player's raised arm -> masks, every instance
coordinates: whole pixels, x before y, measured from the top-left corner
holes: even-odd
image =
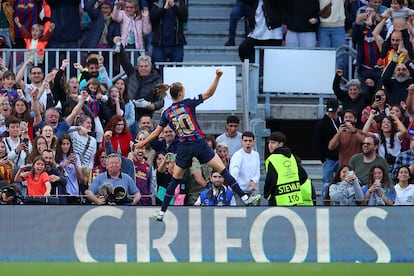
[[[202,94],[203,100],[206,100],[212,96],[213,96],[218,85],[220,79],[223,73],[224,72],[220,69],[217,69],[216,72],[216,76],[213,82],[209,88],[208,87],[207,91]]]
[[[142,141],[138,141],[138,142],[133,145],[138,148],[142,148],[143,147],[154,139],[159,136],[159,135],[163,129],[163,127],[159,125],[155,128],[156,129],[152,131],[149,136]]]

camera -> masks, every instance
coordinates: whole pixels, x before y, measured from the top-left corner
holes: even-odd
[[[118,205],[121,204],[126,203],[127,199],[127,193],[124,187],[120,186],[118,186],[114,188],[113,193],[108,194],[106,198],[106,199],[107,204],[111,204],[110,203]]]

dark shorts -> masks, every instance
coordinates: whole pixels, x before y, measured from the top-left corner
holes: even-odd
[[[203,164],[209,162],[215,155],[214,151],[209,147],[205,139],[200,140],[190,141],[179,143],[177,147],[176,165],[184,169],[191,167],[192,163],[192,157],[196,157],[202,165]]]

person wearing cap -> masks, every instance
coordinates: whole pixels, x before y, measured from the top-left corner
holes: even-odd
[[[270,153],[265,162],[266,176],[264,190],[264,196],[268,201],[268,206],[284,206],[303,205],[306,197],[305,195],[312,194],[313,199],[315,195],[313,187],[308,179],[307,173],[300,163],[297,157],[293,155],[290,149],[286,145],[286,136],[278,131],[271,134],[268,139],[268,148]]]
[[[331,151],[328,147],[329,141],[334,137],[343,121],[339,113],[339,105],[338,100],[334,99],[329,99],[326,104],[326,112],[324,116],[317,124],[315,128],[314,137],[314,141],[316,153],[319,155],[319,158],[322,163],[322,185],[321,198],[323,199],[328,186],[339,166],[338,153],[338,149],[336,148]],[[321,204],[323,203],[319,202]]]
[[[347,90],[342,90],[340,86],[343,74],[342,70],[338,69],[336,72],[333,83],[333,90],[337,98],[342,104],[342,109],[345,110],[351,109],[356,111],[357,125],[360,129],[364,125],[361,121],[362,110],[371,103],[372,96],[375,90],[376,89],[371,90],[367,93],[361,93],[361,82],[357,79],[352,79],[347,82],[346,86]]]

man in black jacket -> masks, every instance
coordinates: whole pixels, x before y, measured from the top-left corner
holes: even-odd
[[[318,154],[320,159],[322,163],[322,182],[323,184],[321,198],[323,199],[328,186],[339,166],[338,153],[338,149],[336,148],[333,150],[329,150],[328,147],[329,142],[333,137],[337,133],[340,126],[343,121],[339,114],[339,102],[335,99],[328,99],[326,106],[326,112],[324,116],[317,124],[315,130],[315,136],[314,140],[316,153]]]

